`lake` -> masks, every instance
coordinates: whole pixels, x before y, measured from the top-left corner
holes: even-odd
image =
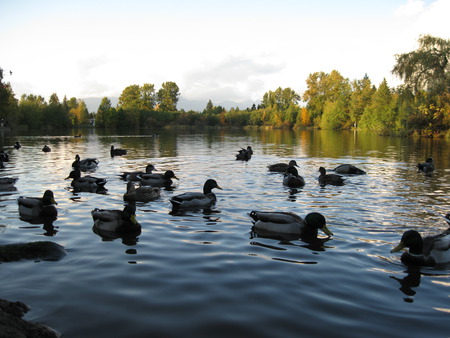
[[[17,191],[0,192],[0,244],[50,240],[66,247],[67,255],[59,261],[23,261],[1,264],[2,298],[27,303],[31,308],[24,318],[50,326],[66,337],[303,337],[448,337],[450,330],[450,266],[408,269],[400,262],[400,253],[390,253],[406,229],[415,229],[424,234],[437,233],[449,228],[442,216],[449,211],[450,140],[387,137],[357,132],[257,130],[210,130],[168,129],[152,134],[137,133],[130,135],[92,130],[56,131],[44,134],[1,133],[1,145],[10,153],[10,160],[0,172],[1,177],[18,177]],[[117,175],[124,171],[143,170],[149,162],[160,172],[172,169],[179,179],[172,189],[162,189],[159,200],[137,204],[136,218],[142,224],[142,233],[133,240],[118,238],[103,238],[93,232],[92,208],[123,209],[126,183]],[[302,216],[312,211],[323,213],[334,236],[328,238],[321,232],[317,243],[258,236],[252,232],[251,210],[290,211]],[[59,216],[51,225],[31,224],[19,219],[17,200],[18,196],[41,196],[46,189],[54,190]],[[107,194],[74,193],[67,178],[76,153],[82,158],[95,157],[101,162],[92,176],[107,178]],[[200,191],[207,178],[215,178],[223,190],[216,189],[217,204],[210,210],[171,214],[170,197],[188,191]],[[331,169],[342,163],[353,164],[366,171],[367,175],[346,177],[345,186],[318,185],[319,166]],[[282,186],[283,175],[268,172],[267,165],[296,159],[307,185],[295,190]],[[430,156],[434,157],[436,169],[430,177],[417,172],[417,164]],[[234,160],[237,150],[251,145],[255,153],[249,162]],[[110,145],[129,150],[126,156],[110,157]],[[46,143],[53,150],[48,153],[40,151]],[[17,150],[12,147],[19,140],[23,147]],[[81,132],[82,138],[72,137]]]

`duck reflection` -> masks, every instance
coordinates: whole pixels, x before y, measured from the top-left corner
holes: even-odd
[[[398,278],[394,276],[389,277],[399,282],[400,286],[399,290],[403,292],[409,298],[404,298],[404,302],[413,302],[412,296],[416,295],[416,291],[412,288],[419,287],[421,278],[421,272],[419,267],[415,266],[409,266],[406,271],[407,275],[402,278]]]
[[[42,234],[45,236],[47,236],[51,237],[56,235],[58,231],[53,224],[57,217],[33,217],[22,215],[21,215],[19,219],[23,221],[33,225],[38,225],[43,224],[43,225],[42,229],[46,231]],[[20,227],[23,228],[30,229],[41,228],[38,226],[29,226],[25,227]]]

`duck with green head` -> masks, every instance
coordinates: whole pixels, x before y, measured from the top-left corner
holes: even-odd
[[[395,248],[391,250],[391,253],[398,252],[405,248],[409,248],[409,250],[404,252],[401,256],[401,260],[405,265],[426,266],[432,266],[450,263],[450,229],[449,229],[440,234],[423,238],[417,230],[409,230],[404,232],[399,244]]]
[[[110,232],[118,234],[122,234],[140,232],[142,226],[137,222],[135,212],[136,214],[136,208],[134,204],[127,204],[123,210],[99,209],[97,208],[91,211],[91,214],[94,221],[93,229],[99,231]]]
[[[57,203],[54,198],[54,193],[50,190],[46,190],[43,195],[43,197],[24,197],[22,196],[18,198],[19,214],[24,217],[38,217],[42,218],[51,217],[57,217],[57,210],[55,206]]]
[[[203,188],[203,192],[188,192],[175,196],[170,199],[173,209],[193,209],[210,208],[216,201],[216,195],[211,190],[215,188],[222,190],[222,189],[214,179],[208,179],[204,184]]]
[[[278,212],[256,211],[251,211],[249,215],[253,220],[253,229],[257,232],[258,230],[271,233],[304,236],[318,236],[318,229],[322,230],[327,236],[331,236],[334,234],[327,228],[325,217],[320,213],[316,212],[308,213],[304,219],[296,214],[289,212]]]

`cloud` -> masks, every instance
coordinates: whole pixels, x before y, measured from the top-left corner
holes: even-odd
[[[258,99],[263,96],[260,92],[264,90],[266,77],[279,72],[286,66],[282,64],[257,62],[253,59],[241,56],[230,56],[216,63],[203,64],[201,68],[197,68],[185,74],[183,81],[187,84],[183,90],[183,95],[190,99],[210,99],[214,101],[230,100],[238,102],[248,101],[249,98]]]

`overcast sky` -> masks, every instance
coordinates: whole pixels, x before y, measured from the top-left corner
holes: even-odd
[[[4,82],[10,82],[17,99],[23,94],[43,95],[46,99],[55,92],[61,100],[64,96],[81,98],[118,96],[128,85],[150,83],[158,90],[163,82],[170,81],[177,83],[184,98],[216,103],[228,100],[236,102],[259,101],[266,91],[289,87],[302,95],[306,87],[305,82],[309,74],[320,71],[329,73],[334,69],[350,80],[361,79],[366,73],[377,87],[385,77],[390,86],[396,86],[401,82],[390,74],[395,62],[395,55],[411,51],[417,48],[417,40],[421,34],[430,34],[446,39],[450,38],[450,0],[309,0],[229,0],[225,1],[201,0],[176,0],[154,1],[150,0],[102,1],[0,0],[0,66],[5,72]]]

